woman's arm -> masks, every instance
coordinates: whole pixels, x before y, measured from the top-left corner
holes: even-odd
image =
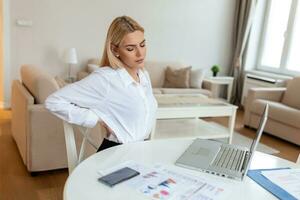
[[[99,117],[92,111],[103,104],[108,92],[109,83],[108,79],[99,73],[94,72],[90,75],[82,80],[66,86],[52,94],[46,99],[45,104],[46,108],[50,111],[55,115],[64,120],[70,123],[79,125],[91,128],[95,126],[99,120]]]

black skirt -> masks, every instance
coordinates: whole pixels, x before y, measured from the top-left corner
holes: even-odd
[[[120,143],[115,142],[105,139],[105,137],[102,143],[98,149],[97,152],[101,151],[108,148],[122,144]]]

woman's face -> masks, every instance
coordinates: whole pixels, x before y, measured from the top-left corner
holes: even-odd
[[[115,51],[118,56],[119,54],[119,59],[127,66],[124,66],[132,69],[145,67],[144,66],[144,61],[146,54],[146,42],[144,37],[144,33],[140,31],[134,31],[134,32],[126,34],[120,43],[119,47],[115,48]]]

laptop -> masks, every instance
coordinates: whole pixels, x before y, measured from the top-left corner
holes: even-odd
[[[261,137],[265,125],[267,120],[269,106],[267,104],[264,109],[263,115],[262,115],[259,126],[256,133],[256,137],[254,138],[252,143],[250,149],[245,147],[230,144],[226,144],[219,142],[210,140],[196,139],[193,142],[187,149],[179,158],[176,162],[176,165],[205,172],[220,176],[234,179],[242,181],[244,177],[247,173],[249,167],[254,153]]]

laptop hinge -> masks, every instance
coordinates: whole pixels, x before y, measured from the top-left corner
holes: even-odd
[[[241,172],[244,172],[247,167],[247,165],[249,161],[250,156],[250,152],[248,151],[246,151],[245,156],[241,170]]]

